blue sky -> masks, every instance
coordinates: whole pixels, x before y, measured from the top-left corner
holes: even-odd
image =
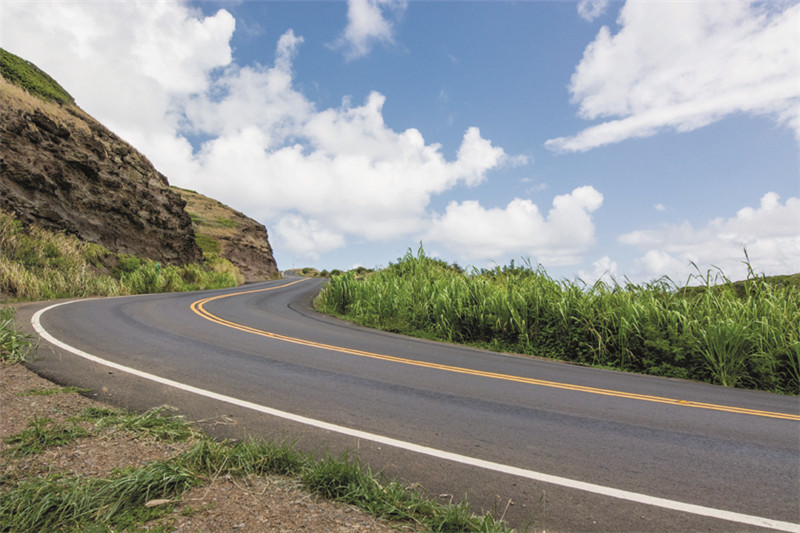
[[[745,277],[744,248],[757,271],[773,274],[800,272],[800,5],[796,2],[547,2],[354,0],[350,2],[38,2],[2,0],[0,44],[51,73],[76,99],[78,104],[139,149],[175,184],[215,197],[267,225],[279,267],[351,268],[384,266],[422,243],[428,253],[462,265],[483,267],[523,260],[542,264],[553,277],[593,281],[603,275],[643,282],[666,275],[682,284],[691,273],[719,267],[732,278]]]

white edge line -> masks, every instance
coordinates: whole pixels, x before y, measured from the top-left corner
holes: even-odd
[[[800,524],[749,515],[666,499],[561,477],[471,457],[342,426],[275,409],[171,380],[103,359],[71,346],[53,337],[41,324],[40,318],[46,312],[57,307],[79,301],[73,300],[52,305],[36,312],[31,319],[32,326],[41,337],[55,346],[98,364],[164,385],[226,403],[317,428],[449,461],[541,482],[652,506],[791,533],[800,533]]]

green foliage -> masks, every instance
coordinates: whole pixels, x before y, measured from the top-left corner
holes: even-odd
[[[718,273],[697,277],[703,288],[676,288],[667,278],[643,285],[598,283],[590,287],[550,278],[542,268],[511,266],[465,273],[461,268],[426,256],[422,247],[416,256],[411,252],[383,270],[358,278],[353,271],[331,278],[318,299],[320,309],[367,326],[453,342],[468,343],[496,350],[550,357],[579,363],[657,375],[685,378],[794,394],[800,393],[800,294],[791,277],[773,279],[752,275],[746,282],[734,284]]]
[[[159,507],[147,508],[144,504],[148,501],[159,498],[170,499],[181,494],[198,483],[199,479],[192,472],[176,461],[153,462],[141,468],[129,468],[115,471],[110,477],[101,479],[87,479],[78,477],[55,475],[24,482],[13,489],[0,494],[0,530],[18,532],[63,531],[84,531],[99,524],[108,526],[101,531],[126,529],[167,513],[171,508]]]
[[[209,225],[209,224],[208,220],[200,215],[193,213],[189,213],[191,219],[193,224],[199,226],[205,225]]]
[[[220,226],[227,228],[232,229],[239,227],[239,223],[229,218],[223,217],[218,217],[215,222]]]
[[[187,490],[219,476],[250,476],[279,475],[299,477],[308,489],[323,496],[347,502],[379,517],[416,523],[433,531],[508,532],[501,520],[496,520],[490,515],[474,516],[466,503],[444,506],[431,500],[418,490],[374,476],[357,461],[327,457],[320,460],[296,450],[293,444],[258,441],[231,443],[202,438],[187,451],[169,460],[114,471],[107,479],[92,479],[55,475],[6,486],[0,493],[0,531],[28,532],[49,531],[113,531],[138,529],[144,522],[164,515],[172,510],[171,505],[148,508],[144,504],[153,499],[177,500]],[[179,417],[163,415],[163,408],[136,415],[109,408],[88,408],[72,421],[72,426],[54,423],[48,419],[34,419],[28,430],[8,440],[15,445],[8,454],[40,453],[47,446],[61,445],[88,434],[74,422],[93,422],[97,428],[117,428],[143,435],[172,441],[199,435]]]
[[[0,308],[0,360],[4,363],[12,364],[24,362],[33,345],[30,335],[21,333],[17,328],[14,319],[14,310],[9,307]]]
[[[22,300],[36,300],[75,297],[102,296],[198,290],[238,286],[242,281],[241,273],[230,262],[208,253],[203,265],[191,264],[183,266],[163,265],[155,261],[126,254],[115,254],[96,244],[83,243],[74,236],[46,231],[35,226],[25,227],[10,214],[0,211],[0,292]]]
[[[221,245],[217,240],[210,236],[204,234],[196,233],[195,236],[195,240],[198,246],[203,252],[205,254],[219,254],[221,250]]]
[[[0,72],[5,79],[12,83],[21,87],[30,93],[42,99],[55,101],[62,104],[73,104],[74,100],[71,95],[59,85],[56,81],[33,64],[0,48]]]
[[[109,429],[115,429],[122,430],[158,440],[173,442],[184,441],[197,435],[196,431],[179,416],[165,416],[166,411],[174,411],[174,408],[164,406],[151,409],[142,414],[138,414],[116,409],[89,407],[83,410],[76,419],[93,422],[98,430]]]
[[[27,429],[18,434],[9,437],[4,441],[12,446],[3,452],[3,454],[17,457],[41,453],[45,448],[53,446],[62,446],[80,438],[88,436],[88,432],[74,422],[67,424],[59,424],[46,417],[42,418],[35,417],[29,423]]]
[[[358,460],[350,460],[346,454],[339,458],[327,457],[306,466],[302,472],[302,479],[307,488],[327,498],[336,500],[360,507],[375,516],[390,520],[411,521],[423,526],[430,531],[487,532],[504,532],[508,531],[503,522],[494,518],[490,513],[480,516],[474,514],[467,503],[441,505],[429,499],[425,494],[379,476],[374,475],[368,468],[363,468]]]

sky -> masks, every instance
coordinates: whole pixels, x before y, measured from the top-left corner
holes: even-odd
[[[723,273],[733,280],[747,277],[746,256],[756,274],[800,273],[800,3],[793,1],[608,2],[603,0],[559,1],[408,1],[404,0],[179,2],[0,0],[0,46],[43,68],[73,95],[78,105],[145,154],[172,184],[212,196],[266,225],[279,268],[379,268],[422,246],[427,254],[467,267],[488,268],[509,263],[542,265],[554,279],[646,282],[667,276],[681,286],[694,274]]]

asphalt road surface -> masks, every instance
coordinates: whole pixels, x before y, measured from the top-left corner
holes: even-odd
[[[17,321],[30,324],[42,337],[37,358],[28,366],[56,382],[89,388],[110,403],[139,410],[166,404],[174,406],[218,437],[286,439],[311,452],[356,455],[374,471],[408,483],[419,483],[433,497],[444,501],[468,499],[475,511],[492,511],[514,525],[536,531],[800,531],[800,398],[601,370],[414,339],[362,328],[315,313],[310,305],[321,281],[290,278],[228,290],[30,304],[17,310]]]

